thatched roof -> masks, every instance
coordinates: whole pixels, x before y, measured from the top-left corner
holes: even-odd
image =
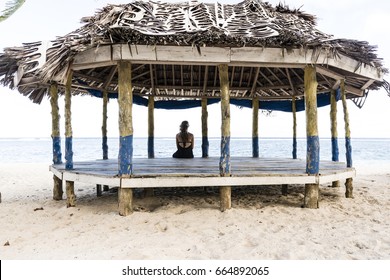
[[[292,10],[281,4],[275,7],[267,3],[256,0],[246,0],[237,4],[209,4],[192,1],[181,3],[166,3],[150,1],[134,1],[128,4],[118,5],[108,5],[91,16],[82,18],[83,26],[72,32],[48,42],[27,43],[22,46],[6,48],[0,55],[0,83],[11,88],[15,88],[38,104],[48,92],[48,87],[53,81],[62,84],[68,70],[72,68],[74,72],[72,84],[75,94],[105,89],[113,95],[117,90],[117,80],[115,56],[119,47],[123,59],[123,46],[127,46],[130,57],[146,48],[155,49],[171,46],[176,50],[178,46],[194,50],[200,56],[214,48],[225,51],[229,50],[229,55],[238,48],[245,49],[249,53],[264,50],[276,50],[280,57],[287,57],[292,53],[301,57],[303,62],[308,62],[321,66],[318,74],[319,92],[325,92],[337,86],[337,80],[344,77],[349,98],[362,96],[366,90],[376,90],[387,84],[382,79],[382,75],[387,72],[376,52],[376,48],[363,41],[343,39],[337,39],[316,29],[316,17],[296,9]],[[219,93],[217,62],[204,62],[170,61],[166,63],[135,59],[133,65],[133,94],[138,95],[153,95],[161,99],[181,98],[218,97]],[[231,94],[232,98],[245,99],[257,96],[261,99],[290,99],[294,95],[298,97],[303,96],[303,63],[295,64],[280,58],[275,62],[273,58],[269,63],[249,61],[230,63],[229,71]],[[85,67],[77,66],[78,57],[86,54],[99,56],[109,47],[110,60]],[[327,60],[340,61],[347,58],[356,64],[347,68],[339,68],[334,64],[329,64]],[[362,74],[362,70],[378,73],[370,76]]]

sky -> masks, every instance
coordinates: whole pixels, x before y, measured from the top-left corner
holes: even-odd
[[[318,29],[339,38],[355,39],[365,41],[378,46],[378,54],[384,61],[385,67],[390,68],[390,39],[388,27],[390,23],[390,0],[329,0],[325,1],[303,0],[286,0],[281,2],[292,8],[298,8],[318,17]],[[0,23],[0,53],[6,47],[19,46],[23,43],[53,39],[57,36],[65,35],[81,26],[80,18],[91,15],[98,9],[108,4],[126,3],[130,1],[110,0],[26,0],[25,4],[10,18]],[[50,101],[46,99],[39,105],[33,103],[17,91],[0,86],[0,138],[19,137],[51,137],[51,128]],[[359,109],[350,101],[348,101],[352,137],[382,137],[390,138],[390,128],[387,123],[390,118],[390,98],[384,89],[377,91],[371,91],[363,108]],[[97,137],[101,136],[102,110],[102,99],[85,96],[72,98],[72,115],[73,137]],[[172,137],[177,133],[181,120],[188,120],[190,124],[189,130],[197,137],[201,137],[201,108],[170,111],[160,109],[155,111],[155,137]],[[271,115],[259,114],[259,137],[292,137],[292,117],[291,113],[272,112]],[[252,111],[247,108],[241,109],[231,105],[231,137],[251,137],[252,129]],[[133,114],[134,137],[147,137],[147,108],[134,105]],[[209,137],[217,137],[221,135],[220,103],[209,106]],[[108,110],[108,137],[115,137],[119,136],[118,123],[118,105],[116,100],[110,100]],[[330,137],[330,128],[329,107],[318,108],[319,137]],[[298,137],[306,137],[305,113],[300,111],[297,115],[298,127]],[[344,126],[341,102],[338,102],[338,129],[339,137],[344,136]],[[60,98],[60,113],[63,117],[64,99]],[[64,135],[64,118],[61,117],[61,134]],[[224,3],[238,3],[239,0],[218,1]],[[0,0],[0,11],[4,6],[5,0]],[[271,5],[277,5],[280,1],[270,0]],[[390,80],[390,76],[385,76],[385,80]],[[208,3],[214,0],[203,0]]]

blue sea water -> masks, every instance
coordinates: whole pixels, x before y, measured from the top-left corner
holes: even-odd
[[[52,145],[51,138],[0,138],[0,163],[46,163],[51,164],[52,158]],[[357,139],[352,139],[353,160],[358,162],[361,161],[390,161],[390,139],[359,138]],[[292,158],[292,139],[288,138],[260,138],[259,143],[260,157],[269,157]],[[101,138],[73,138],[74,161],[82,161],[98,159],[102,158]],[[252,154],[252,138],[231,138],[231,156],[242,156],[250,157]],[[155,138],[155,157],[171,157],[175,150],[175,138]],[[135,138],[133,143],[134,147],[134,152],[133,156],[136,158],[147,158],[147,138]],[[320,160],[331,160],[331,141],[328,139],[320,139]],[[119,143],[119,138],[108,138],[109,154],[109,158],[117,158]],[[209,156],[218,157],[220,153],[220,138],[210,138]],[[297,139],[298,149],[298,158],[306,158],[306,138]],[[345,154],[344,139],[339,138],[340,161],[345,162]],[[196,138],[194,153],[195,157],[201,157],[201,139]],[[64,156],[64,146],[65,142],[63,138],[61,143],[63,156]]]

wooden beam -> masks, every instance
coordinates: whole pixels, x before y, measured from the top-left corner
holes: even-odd
[[[339,74],[333,71],[322,66],[317,66],[316,69],[317,73],[331,78],[335,80],[338,80],[345,79],[345,76]]]
[[[351,93],[360,97],[362,97],[364,94],[364,90],[360,89],[358,89],[354,87],[347,85],[343,86],[345,87],[345,91]]]
[[[192,65],[215,65],[224,64],[232,66],[273,67],[303,68],[307,65],[331,66],[358,75],[379,81],[383,80],[383,73],[373,66],[362,63],[344,55],[339,53],[337,57],[331,57],[326,50],[316,51],[309,49],[305,50],[299,49],[292,49],[287,52],[282,48],[245,47],[237,48],[215,47],[200,47],[200,54],[197,49],[190,46],[165,46],[161,45],[153,46],[137,45],[137,52],[131,51],[127,44],[118,44],[110,46],[101,46],[98,48],[92,48],[79,53],[75,56],[72,69],[77,70],[113,65],[120,60],[127,60],[133,63],[175,64]]]
[[[292,49],[287,52],[280,48],[243,47],[245,48],[231,48],[230,64],[244,62],[246,63],[250,61],[252,64],[256,65],[260,63],[265,67],[282,67],[277,64],[286,65],[291,65],[288,67],[299,66],[303,67],[306,65],[315,65],[324,66],[328,65],[355,74],[381,81],[383,78],[383,74],[376,68],[366,64],[362,63],[342,54],[338,54],[338,57],[333,57],[325,50],[321,50],[320,52],[310,49],[304,51],[301,49]]]
[[[372,80],[368,80],[361,88],[362,91],[366,90],[371,84],[375,82],[375,80],[371,79]]]

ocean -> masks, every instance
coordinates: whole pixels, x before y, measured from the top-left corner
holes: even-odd
[[[52,145],[51,138],[0,138],[0,163],[4,164],[9,163],[46,163],[51,164],[52,160]],[[390,139],[364,138],[352,139],[352,156],[354,162],[373,161],[390,161]],[[292,138],[260,138],[259,143],[259,151],[260,157],[267,157],[292,158]],[[102,158],[101,138],[73,138],[73,161],[84,161],[98,159]],[[252,157],[252,138],[231,138],[231,156],[235,156]],[[155,138],[155,157],[171,157],[176,150],[174,138],[162,138]],[[134,149],[133,158],[147,158],[147,138],[135,138],[133,145]],[[320,139],[320,160],[331,160],[331,142],[329,138]],[[220,138],[209,138],[209,157],[217,157],[220,155]],[[117,158],[118,154],[119,138],[108,138],[109,153],[109,158]],[[306,138],[301,138],[297,140],[297,150],[298,158],[306,158]],[[340,161],[345,163],[345,148],[344,139],[339,138],[339,145]],[[201,157],[201,138],[195,138],[195,144],[194,153],[195,157]],[[64,148],[65,140],[61,139],[62,151],[64,162]]]

